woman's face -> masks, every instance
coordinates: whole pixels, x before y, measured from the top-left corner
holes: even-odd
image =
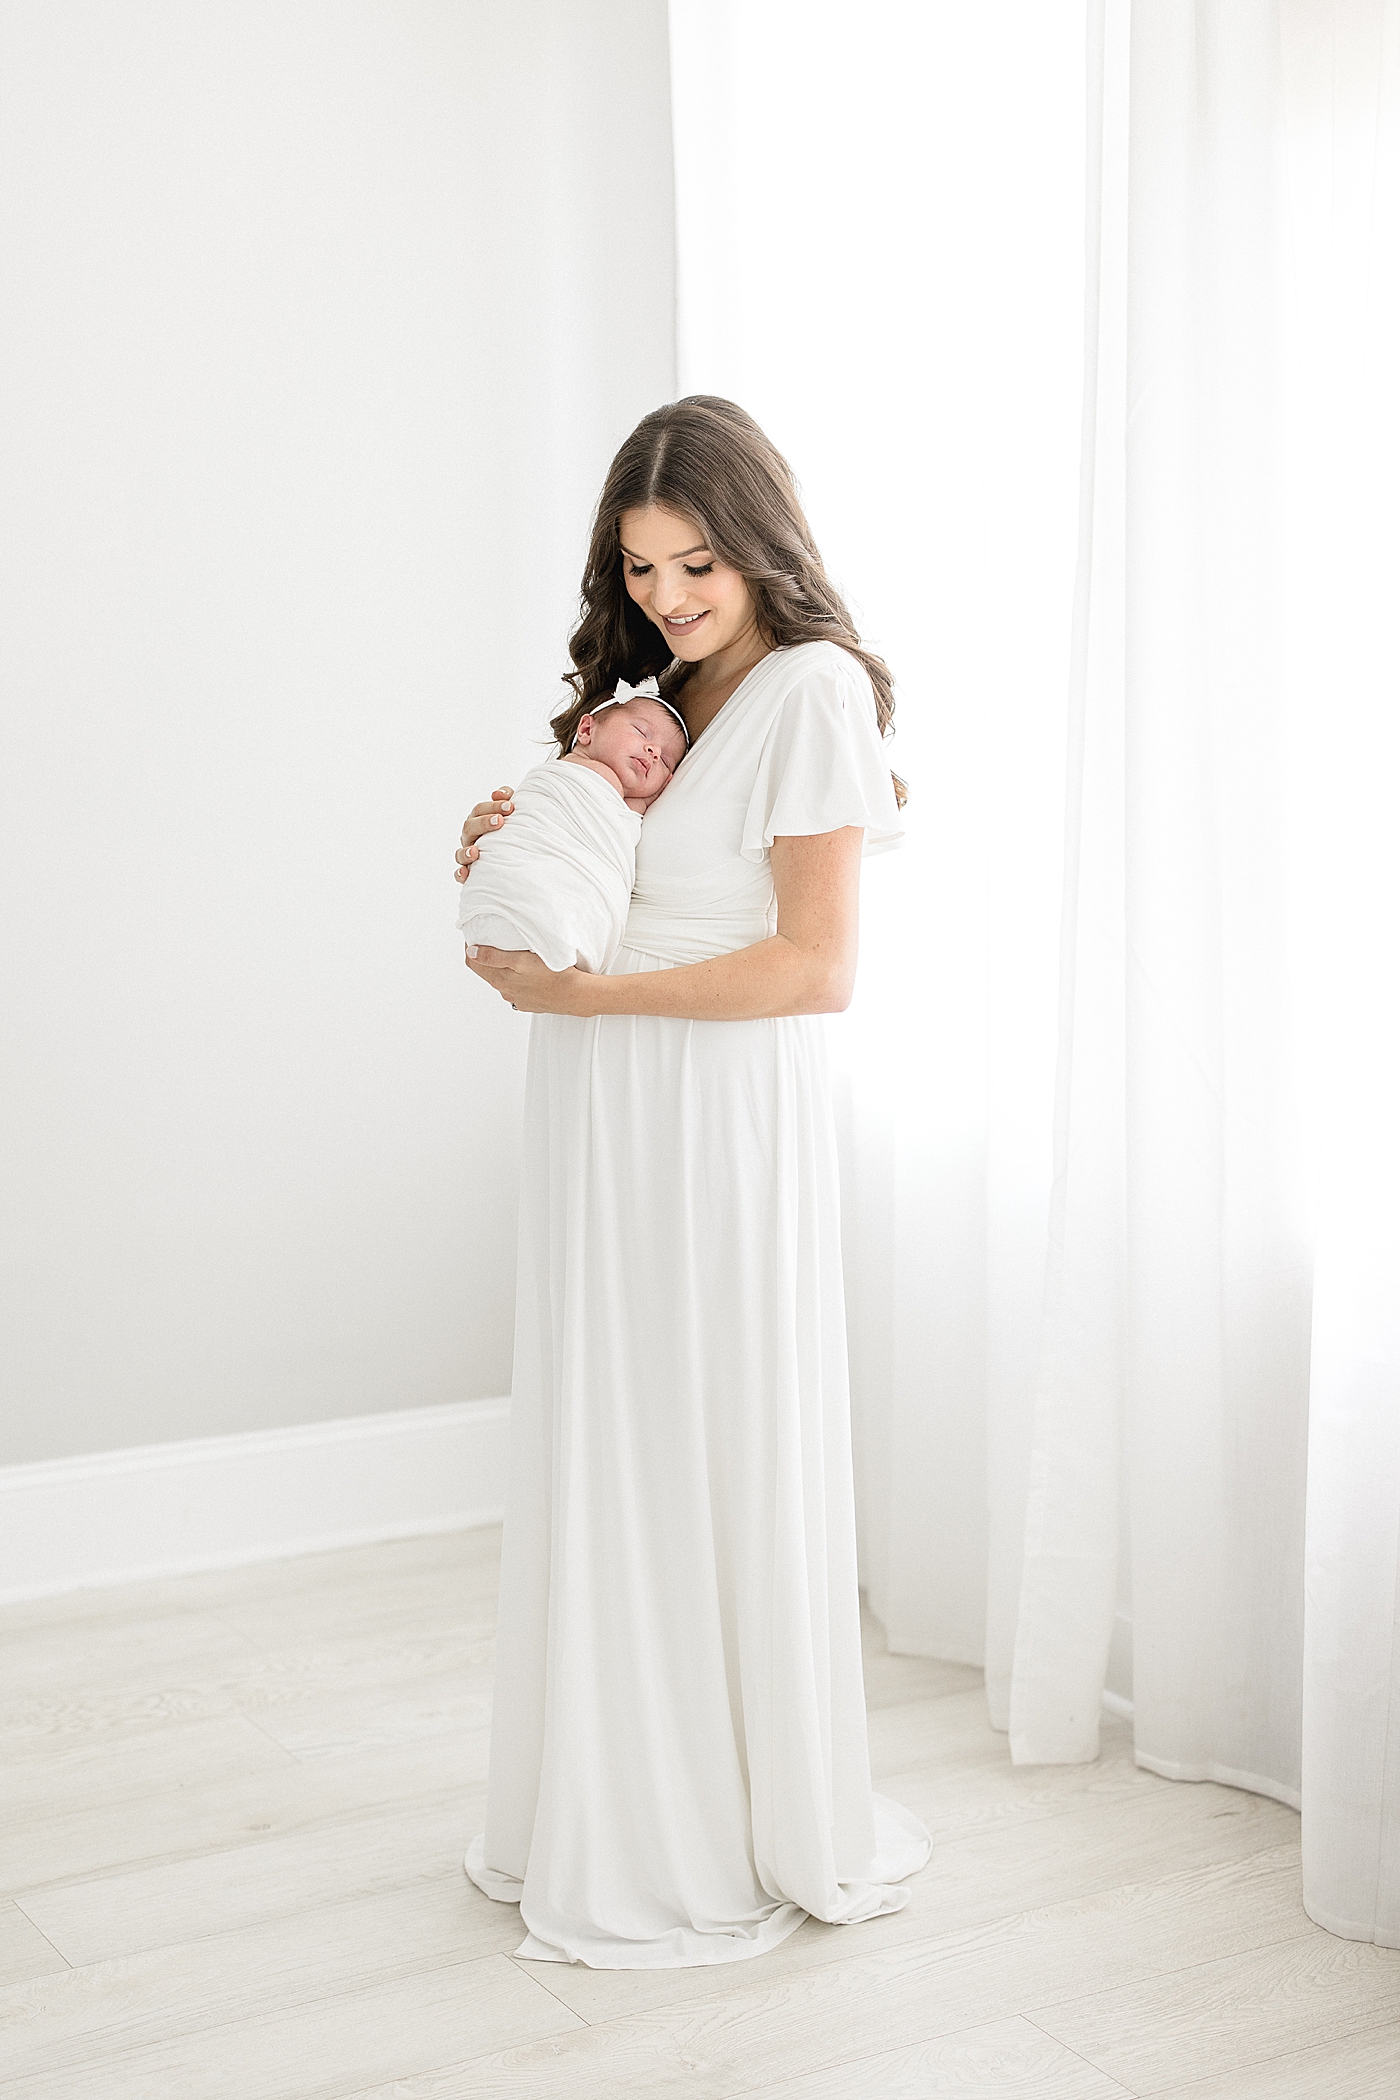
[[[629,595],[664,634],[675,657],[695,663],[746,639],[756,627],[755,604],[743,575],[715,558],[694,521],[656,506],[623,512],[619,524],[624,577]]]

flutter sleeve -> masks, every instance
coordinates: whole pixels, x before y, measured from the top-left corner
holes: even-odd
[[[740,850],[746,860],[761,862],[776,836],[819,834],[855,825],[865,829],[865,853],[885,850],[904,836],[887,756],[878,728],[873,689],[859,662],[834,644],[819,644],[799,667],[766,738],[744,824]]]

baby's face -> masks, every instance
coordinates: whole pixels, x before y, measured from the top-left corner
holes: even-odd
[[[663,707],[644,698],[606,708],[580,722],[577,750],[609,766],[617,774],[629,799],[650,802],[666,787],[685,752],[684,734],[673,716]]]

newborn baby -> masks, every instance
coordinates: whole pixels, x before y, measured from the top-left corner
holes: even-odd
[[[570,752],[529,770],[515,794],[515,812],[501,828],[480,840],[480,855],[462,889],[458,925],[469,946],[534,951],[553,971],[575,966],[594,973],[604,971],[620,943],[633,885],[642,814],[666,787],[690,742],[681,717],[659,695],[653,678],[634,689],[621,680],[613,696],[582,717]]]

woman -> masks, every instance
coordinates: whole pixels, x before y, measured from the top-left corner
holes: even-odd
[[[849,1923],[903,1907],[898,1881],[925,1864],[930,1839],[914,1818],[871,1794],[861,1672],[836,1164],[819,1014],[846,1006],[854,980],[860,854],[900,836],[897,794],[880,745],[892,709],[888,671],[862,650],[803,519],[789,469],[752,420],[730,402],[695,396],[647,416],[616,458],[601,497],[585,574],[569,703],[551,725],[565,751],[583,714],[617,681],[654,675],[684,717],[693,747],[644,821],[624,946],[605,976],[549,971],[534,953],[480,949],[468,966],[533,1022],[527,1078],[512,1437],[486,1829],[466,1867],[487,1894],[522,1905],[525,1956],[609,1967],[681,1966],[747,1958],[777,1944],[809,1915]],[[468,875],[484,831],[510,819],[503,789],[464,825],[458,880]]]

